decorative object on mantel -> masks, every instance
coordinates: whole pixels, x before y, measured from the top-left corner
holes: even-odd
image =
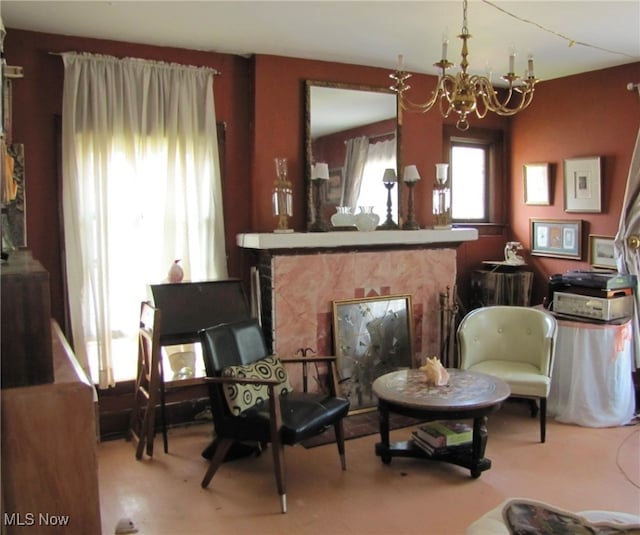
[[[360,206],[359,208],[360,212],[355,216],[355,223],[358,230],[367,232],[370,231],[375,231],[377,227],[380,218],[373,210],[373,206]]]
[[[379,227],[383,230],[391,230],[398,229],[398,225],[392,220],[392,208],[391,191],[397,182],[397,177],[395,169],[391,168],[387,168],[384,172],[382,180],[387,191],[387,216],[385,222]]]
[[[184,277],[184,273],[183,268],[179,265],[180,259],[176,259],[171,265],[168,274],[168,281],[171,283],[181,283]]]
[[[336,213],[331,216],[331,222],[332,226],[337,228],[344,227],[355,227],[355,215],[353,212],[353,208],[349,206],[336,206]]]
[[[463,23],[461,32],[457,37],[462,40],[460,71],[455,76],[445,71],[454,65],[447,60],[448,41],[444,39],[442,45],[442,59],[434,64],[440,71],[436,88],[427,102],[420,104],[412,102],[403,94],[411,87],[405,83],[412,75],[403,70],[402,56],[399,56],[399,64],[397,70],[389,76],[396,82],[391,89],[397,93],[401,108],[413,112],[428,112],[437,102],[442,115],[447,118],[452,111],[458,115],[457,128],[464,131],[469,128],[468,115],[474,112],[479,119],[483,119],[489,110],[501,116],[511,116],[527,108],[533,99],[534,87],[538,81],[534,76],[533,57],[529,55],[525,72],[522,78],[515,74],[515,52],[511,50],[509,56],[509,70],[501,78],[507,85],[505,96],[502,100],[494,88],[490,77],[467,74],[468,41],[471,37],[467,25],[467,0],[463,0]]]
[[[275,160],[277,178],[274,184],[274,188],[272,197],[273,209],[274,215],[278,216],[278,225],[274,232],[279,233],[286,233],[293,232],[293,229],[288,228],[288,218],[292,216],[292,186],[287,177],[287,158],[275,158]]]
[[[329,230],[324,220],[323,213],[322,190],[322,186],[326,187],[329,179],[329,169],[327,163],[319,162],[313,164],[311,171],[311,180],[313,185],[314,201],[314,221],[309,227],[309,232],[325,232]]]
[[[420,176],[416,165],[409,165],[404,168],[403,177],[402,179],[404,184],[409,188],[408,203],[408,209],[407,218],[402,227],[405,230],[419,230],[420,228],[419,224],[415,221],[414,196],[414,187],[421,177]]]
[[[441,230],[451,228],[451,196],[448,178],[448,170],[449,164],[445,163],[436,164],[436,180],[433,191],[433,213],[435,217],[435,224],[433,228]]]
[[[518,255],[516,251],[523,250],[523,247],[521,243],[516,241],[511,241],[506,243],[504,250],[505,263],[509,265],[513,265],[517,266],[526,264],[522,256]]]
[[[425,376],[425,381],[427,385],[434,386],[446,386],[449,381],[449,374],[436,356],[428,357],[425,364],[419,368],[419,371],[423,372]]]

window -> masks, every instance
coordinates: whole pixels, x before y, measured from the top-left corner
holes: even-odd
[[[385,169],[390,168],[396,169],[396,141],[394,137],[393,139],[381,142],[370,144],[364,169],[358,200],[356,206],[373,206],[373,210],[380,218],[381,223],[385,221],[387,213],[387,191],[382,181]],[[397,204],[395,201],[392,205],[392,219],[397,220]]]
[[[504,219],[504,210],[505,198],[504,193],[502,132],[497,130],[472,129],[463,133],[453,127],[445,129],[445,142],[451,166],[451,199],[452,219],[453,223],[501,223]]]
[[[134,377],[140,302],[149,298],[148,284],[165,280],[168,269],[175,259],[182,259],[187,280],[203,280],[227,277],[222,200],[213,95],[214,70],[129,58],[120,59],[86,54],[65,53],[65,77],[63,97],[62,154],[62,187],[66,270],[70,319],[74,349],[80,363],[101,388],[112,386],[118,380]]]

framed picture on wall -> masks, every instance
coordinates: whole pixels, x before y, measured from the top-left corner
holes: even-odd
[[[568,159],[564,160],[564,208],[566,212],[584,212],[601,213],[601,161],[600,157],[588,157],[584,158]]]
[[[530,228],[531,254],[533,255],[572,259],[581,259],[582,230],[582,220],[560,220],[530,219]]]
[[[617,269],[614,245],[614,236],[607,236],[595,235],[589,234],[588,251],[588,257],[590,265],[597,268]]]
[[[525,164],[523,167],[524,191],[524,200],[526,205],[550,205],[549,163],[534,163],[532,164]]]

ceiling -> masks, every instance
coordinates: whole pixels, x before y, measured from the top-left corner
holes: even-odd
[[[449,60],[458,63],[460,46],[457,37],[462,25],[462,2],[458,0],[394,1],[110,1],[2,0],[0,4],[2,20],[7,30],[18,29],[244,55],[257,53],[380,67],[392,70],[397,64],[399,54],[404,55],[404,66],[409,71],[434,74],[432,64],[440,59],[443,36],[449,39]],[[509,47],[516,47],[516,73],[523,73],[528,54],[535,56],[535,77],[544,80],[640,61],[640,1],[518,0],[469,0],[468,15],[470,72],[492,71],[494,80],[507,71]]]

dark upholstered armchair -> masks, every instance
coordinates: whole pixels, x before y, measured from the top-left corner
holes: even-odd
[[[295,444],[321,433],[330,426],[334,426],[338,451],[341,459],[342,470],[346,469],[342,420],[349,410],[349,400],[336,396],[336,382],[335,357],[310,357],[281,360],[268,354],[260,325],[254,319],[218,325],[202,330],[200,334],[210,396],[216,440],[214,451],[208,470],[202,482],[202,487],[206,488],[222,463],[231,446],[238,441],[258,442],[262,444],[271,443],[278,492],[281,498],[282,513],[287,513],[283,446]],[[293,392],[282,363],[324,362],[329,362],[329,393]]]

